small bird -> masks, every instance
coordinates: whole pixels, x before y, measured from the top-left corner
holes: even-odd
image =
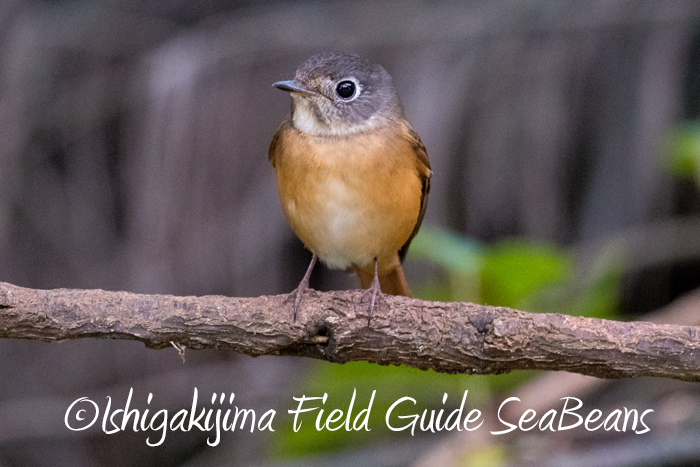
[[[289,295],[294,299],[294,320],[303,294],[309,288],[309,278],[318,258],[329,267],[357,272],[362,287],[371,295],[369,310],[370,319],[377,297],[384,293],[409,296],[409,290],[401,264],[413,239],[419,230],[426,210],[432,172],[424,145],[404,116],[402,107],[389,74],[381,67],[352,54],[334,52],[318,54],[310,58],[297,69],[293,80],[275,82],[273,86],[291,94],[292,110],[272,139],[269,151],[269,160],[275,169],[282,210],[292,229],[314,256],[300,285]]]

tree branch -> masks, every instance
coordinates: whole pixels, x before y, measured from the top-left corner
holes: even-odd
[[[362,360],[382,364],[399,364],[446,373],[497,374],[516,369],[560,370],[607,378],[653,376],[700,382],[700,326],[659,325],[643,322],[628,323],[555,314],[534,314],[506,308],[463,303],[444,303],[389,296],[376,308],[368,327],[367,302],[361,302],[362,291],[339,291],[305,295],[296,322],[292,321],[292,306],[285,302],[286,295],[251,298],[231,298],[219,296],[184,297],[73,289],[35,290],[0,282],[0,337],[56,341],[84,337],[131,339],[142,341],[149,348],[171,347],[173,343],[193,349],[215,348],[232,350],[252,356],[267,355],[291,355],[312,357],[339,363]]]

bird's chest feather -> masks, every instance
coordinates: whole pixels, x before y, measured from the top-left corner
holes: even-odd
[[[297,132],[288,132],[276,161],[277,178],[282,208],[294,231],[307,246],[331,267],[343,268],[370,263],[374,257],[394,255],[408,238],[416,222],[420,208],[421,183],[416,170],[410,147],[399,140],[381,133],[350,138],[308,138]]]

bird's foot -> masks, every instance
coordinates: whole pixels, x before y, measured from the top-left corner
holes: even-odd
[[[362,296],[360,302],[364,301],[366,296],[370,294],[370,303],[368,311],[368,327],[370,324],[370,322],[373,311],[380,301],[385,300],[385,294],[381,292],[379,280],[375,273],[375,276],[371,283],[370,287],[364,291]]]
[[[293,290],[285,300],[285,303],[289,302],[294,297],[293,319],[295,322],[299,306],[299,304],[304,293],[304,292],[309,291],[318,296],[317,292],[309,287],[309,283],[310,277],[316,262],[317,258],[316,254],[312,254],[312,259],[304,276],[298,287]]]
[[[318,298],[318,293],[313,289],[309,288],[309,280],[305,278],[300,283],[297,288],[296,288],[289,294],[285,300],[285,303],[289,303],[292,299],[294,300],[293,309],[293,320],[296,321],[297,314],[302,297],[305,292],[313,293]]]

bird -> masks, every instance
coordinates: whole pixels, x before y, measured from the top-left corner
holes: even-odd
[[[304,293],[310,290],[309,279],[318,258],[328,267],[357,273],[364,292],[361,301],[369,294],[368,324],[378,299],[382,299],[384,294],[410,296],[410,292],[402,267],[408,248],[419,230],[426,211],[432,173],[425,146],[406,118],[391,77],[383,67],[349,53],[327,52],[314,55],[299,66],[292,80],[274,82],[273,86],[289,93],[292,99],[291,113],[284,119],[271,142],[268,155],[275,172],[282,211],[295,234],[312,253],[312,259],[300,285],[287,297],[294,300],[294,321]]]

